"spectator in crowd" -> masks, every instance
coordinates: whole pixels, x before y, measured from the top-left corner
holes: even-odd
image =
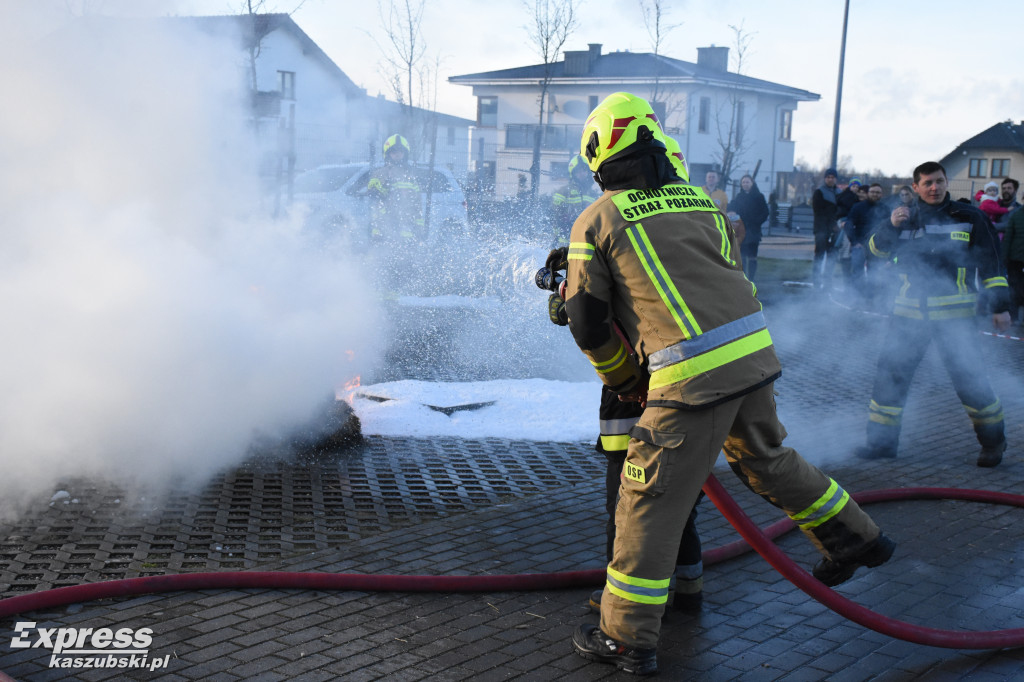
[[[994,224],[1006,215],[1010,210],[1000,205],[999,201],[1000,197],[1000,185],[993,181],[989,181],[985,186],[982,194],[977,196],[978,202],[978,206],[982,211]]]
[[[907,207],[916,206],[915,197],[913,192],[910,186],[905,185],[900,187],[896,196],[898,197],[900,203]]]
[[[831,284],[831,277],[827,276],[828,260],[827,254],[830,248],[838,228],[836,221],[838,192],[836,186],[837,175],[835,169],[829,168],[824,173],[822,185],[816,189],[812,196],[813,224],[813,231],[815,243],[812,275],[815,289],[829,289]]]
[[[996,229],[1001,238],[1008,226],[1008,222],[1013,213],[1022,206],[1016,199],[1017,192],[1019,188],[1019,182],[1011,178],[1005,178],[1002,182],[1000,188],[1000,197],[998,202],[1001,207],[1008,209],[1008,213],[1001,218],[999,222],[995,222]]]
[[[731,204],[732,210],[738,215],[745,227],[745,234],[740,247],[742,264],[746,278],[753,282],[756,274],[758,249],[762,236],[762,225],[769,215],[769,209],[763,195],[750,175],[744,175],[740,181],[740,190],[733,198]]]
[[[865,278],[867,240],[886,220],[891,212],[882,200],[883,192],[880,183],[872,183],[867,190],[867,200],[856,203],[851,210],[844,228],[844,232],[851,246],[849,281],[852,292],[866,298],[870,297]]]
[[[1011,320],[1016,323],[1024,324],[1024,318],[1020,314],[1020,307],[1024,305],[1024,211],[1016,210],[1012,214],[1007,222],[1007,226],[1002,243],[1002,252],[1007,269],[1007,278],[1010,291],[1010,311]]]
[[[728,198],[725,192],[718,188],[720,177],[718,172],[712,169],[706,172],[705,183],[702,188],[705,192],[715,203],[723,214],[726,214],[728,209]]]
[[[837,197],[837,211],[836,218],[841,223],[848,215],[854,204],[861,200],[859,194],[862,183],[858,178],[852,178],[846,188],[841,191]]]
[[[837,222],[839,230],[834,233],[830,247],[830,252],[839,264],[846,283],[850,282],[851,257],[851,243],[844,228],[850,211],[854,205],[867,197],[861,194],[866,191],[859,179],[853,178],[848,185],[837,197]]]

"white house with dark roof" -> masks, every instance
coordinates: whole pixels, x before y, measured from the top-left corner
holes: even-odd
[[[951,192],[955,198],[962,196],[972,197],[976,191],[992,180],[1000,184],[1004,178],[1013,178],[1024,183],[1024,120],[1017,125],[1010,120],[996,124],[959,144],[954,151],[942,158],[940,162],[946,170],[949,179]]]
[[[470,132],[470,166],[494,183],[498,198],[512,195],[521,188],[524,174],[539,176],[538,192],[546,195],[565,178],[567,161],[579,148],[579,137],[587,115],[606,95],[625,90],[649,99],[668,133],[678,140],[695,182],[702,181],[705,172],[712,167],[730,168],[732,181],[757,168],[757,181],[764,192],[772,191],[782,174],[793,170],[794,155],[793,117],[799,102],[815,102],[821,98],[814,93],[728,71],[728,47],[701,47],[696,64],[651,53],[615,52],[603,55],[601,44],[590,44],[587,51],[565,51],[563,60],[546,66],[549,80],[542,125],[539,121],[541,84],[546,76],[543,64],[449,77],[449,82],[472,87],[478,103],[476,125]],[[535,156],[539,158],[539,169],[533,165]],[[539,135],[540,153],[534,150]]]
[[[382,141],[396,132],[419,144],[413,155],[419,160],[426,161],[430,150],[430,131],[437,137],[433,147],[436,165],[447,167],[458,175],[465,174],[470,120],[399,104],[380,97],[369,97],[363,88],[358,87],[286,13],[267,14],[185,17],[178,20],[192,23],[201,30],[235,39],[243,55],[253,51],[255,59],[239,61],[245,77],[250,79],[255,68],[254,109],[259,126],[270,127],[268,138],[281,141],[283,159],[287,157],[289,147],[294,149],[296,168],[300,170],[323,164],[369,160],[379,164]]]
[[[205,49],[204,59],[219,61],[199,78],[235,79],[230,88],[251,98],[240,107],[237,125],[251,127],[260,152],[260,174],[270,183],[282,188],[292,173],[321,165],[354,162],[381,162],[381,145],[388,136],[397,132],[417,142],[416,160],[426,161],[432,149],[436,165],[447,167],[459,176],[465,174],[470,120],[398,104],[381,97],[370,97],[285,13],[148,18],[128,18],[93,15],[80,18],[49,37],[56,44],[66,46],[78,41],[101,45],[113,41],[127,61],[137,57],[127,52],[134,43],[125,36],[146,36],[179,49]],[[194,35],[210,39],[217,49],[189,40]],[[182,90],[179,97],[198,97],[197,92]],[[429,133],[436,135],[436,142],[431,146]],[[170,35],[178,40],[161,40]]]

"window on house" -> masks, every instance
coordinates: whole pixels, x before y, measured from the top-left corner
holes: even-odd
[[[666,127],[666,102],[652,101],[650,104],[663,129]]]
[[[987,159],[969,159],[969,177],[978,178],[987,177]]]
[[[790,110],[783,110],[781,113],[780,122],[779,139],[788,141],[792,139],[792,118],[793,112]]]
[[[1010,170],[1010,159],[993,159],[992,162],[991,173],[991,177],[996,178],[1004,178],[1009,176]]]
[[[736,103],[735,120],[735,143],[738,148],[742,143],[744,128],[744,103],[740,101]]]
[[[698,128],[698,133],[709,133],[710,115],[710,110],[711,102],[709,97],[701,97],[699,103]]]
[[[278,71],[278,90],[282,99],[295,100],[295,73],[287,71]]]
[[[455,126],[447,126],[447,143],[450,147],[455,144]]]
[[[599,100],[598,96],[594,95],[590,95],[588,98],[588,103],[589,109],[588,114],[596,108],[599,104]]]
[[[497,126],[497,97],[493,96],[482,96],[478,98],[478,117],[477,122],[479,127],[486,127],[493,128]]]

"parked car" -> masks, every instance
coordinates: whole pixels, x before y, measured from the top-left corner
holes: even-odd
[[[364,244],[369,236],[372,201],[368,193],[368,184],[372,167],[366,162],[334,165],[326,165],[298,174],[294,184],[294,202],[307,208],[306,226],[327,238],[348,237],[358,244]],[[467,203],[462,189],[449,169],[415,166],[421,189],[425,218],[429,189],[430,217],[426,241],[431,244],[467,233]]]

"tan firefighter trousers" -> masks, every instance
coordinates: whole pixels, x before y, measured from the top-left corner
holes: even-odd
[[[673,572],[682,530],[701,487],[711,471],[719,452],[723,449],[734,472],[755,492],[790,515],[821,553],[831,558],[854,553],[879,536],[879,527],[833,480],[803,459],[796,451],[781,444],[787,433],[777,417],[772,384],[751,393],[705,409],[691,411],[648,406],[631,435],[616,511],[616,540],[601,604],[601,629],[611,637],[632,647],[651,648],[656,646],[669,583]]]

